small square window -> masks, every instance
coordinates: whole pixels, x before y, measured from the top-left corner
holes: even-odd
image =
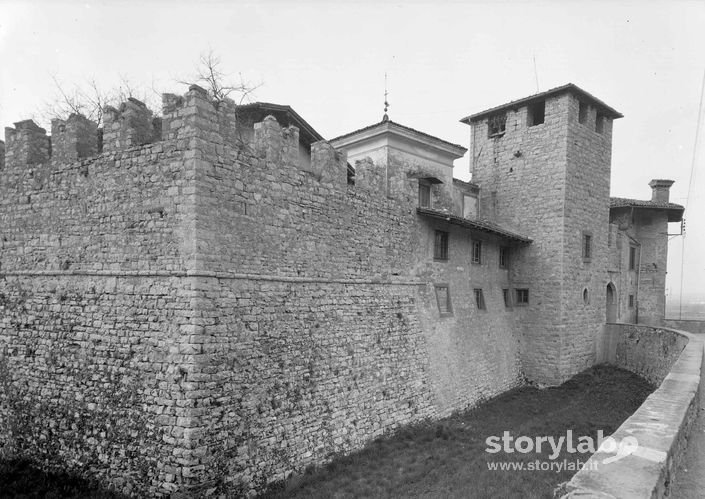
[[[499,250],[499,267],[505,269],[509,267],[509,260],[510,248],[508,247],[500,247]]]
[[[508,289],[502,289],[503,298],[504,302],[505,308],[511,308],[511,297],[510,290]]]
[[[637,249],[633,246],[630,246],[629,251],[629,270],[635,270],[636,268]]]
[[[536,102],[528,106],[527,118],[529,127],[535,126],[544,123],[545,119],[545,100],[541,100],[543,101]]]
[[[604,127],[606,118],[603,114],[598,112],[596,116],[595,131],[598,133],[603,133],[604,131]]]
[[[424,181],[419,181],[418,190],[418,198],[419,206],[425,208],[431,208],[431,188],[430,184]]]
[[[447,285],[435,285],[435,291],[437,300],[438,310],[441,315],[447,315],[452,314],[452,309],[449,288]]]
[[[529,289],[517,289],[515,290],[516,298],[515,303],[518,305],[528,305],[529,303]]]
[[[582,256],[584,261],[589,261],[592,257],[592,238],[591,234],[583,233]]]
[[[482,241],[473,241],[472,246],[472,260],[471,260],[473,264],[482,264]]]
[[[580,124],[584,124],[587,122],[588,114],[588,104],[587,104],[583,102],[579,102],[579,106],[578,121]]]
[[[478,310],[486,310],[485,300],[484,299],[483,290],[480,288],[475,288],[474,291],[475,298],[476,304]]]
[[[628,307],[630,308],[634,308],[634,295],[632,294],[630,294],[628,300]]]
[[[436,230],[435,233],[434,256],[434,259],[439,260],[448,260],[448,243],[449,237],[448,232]]]
[[[495,115],[488,117],[488,137],[497,137],[501,136],[505,133],[506,129],[506,114],[504,113]]]

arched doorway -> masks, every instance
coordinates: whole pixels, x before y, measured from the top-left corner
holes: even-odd
[[[613,323],[617,322],[617,308],[616,291],[615,287],[612,283],[608,283],[606,290],[606,323]]]

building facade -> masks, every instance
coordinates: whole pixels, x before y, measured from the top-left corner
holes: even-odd
[[[612,121],[622,115],[572,84],[464,118],[471,134],[472,183],[453,179],[453,164],[467,149],[386,119],[326,143],[291,107],[260,103],[239,108],[225,101],[215,107],[203,89],[193,85],[185,96],[164,95],[161,119],[135,99],[108,111],[103,131],[79,115],[52,124],[52,136],[29,120],[7,129],[0,175],[0,372],[0,434],[3,456],[25,456],[45,465],[90,475],[134,495],[204,494],[223,489],[247,494],[311,465],[354,450],[401,425],[452,414],[526,382],[556,385],[594,362],[597,337],[606,321],[660,322],[663,316],[667,224],[682,219],[683,208],[668,202],[669,181],[655,179],[650,202],[609,197]]]

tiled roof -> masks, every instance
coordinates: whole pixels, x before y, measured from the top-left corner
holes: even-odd
[[[636,208],[649,209],[664,210],[668,212],[670,222],[676,222],[681,220],[684,211],[684,207],[675,203],[665,202],[658,202],[650,200],[640,200],[627,198],[611,197],[610,200],[610,209],[623,208]]]
[[[305,137],[308,143],[324,140],[322,136],[295,111],[288,105],[283,105],[265,102],[253,102],[255,103],[243,104],[237,107],[241,111],[258,111],[264,114],[275,114],[277,118],[282,126],[287,126],[291,124],[299,128],[301,136]],[[289,119],[281,119],[285,117]]]
[[[532,243],[531,239],[525,236],[520,235],[505,229],[492,222],[484,220],[474,220],[468,219],[443,211],[419,207],[416,212],[422,215],[435,219],[445,221],[452,224],[475,230],[494,234],[513,241],[525,243]]]
[[[389,120],[383,120],[379,122],[342,135],[329,140],[331,143],[338,140],[352,136],[361,132],[373,129],[384,124],[390,124],[394,126],[440,142],[450,146],[467,150],[466,148],[460,145],[452,143],[415,129]]]
[[[569,83],[558,87],[520,99],[473,114],[463,118],[460,121],[467,124],[485,117],[503,109],[514,108],[525,105],[533,101],[544,99],[549,96],[571,91],[580,95],[585,99],[597,106],[610,117],[614,119],[623,117],[623,115],[603,102],[582,89],[573,83]]]

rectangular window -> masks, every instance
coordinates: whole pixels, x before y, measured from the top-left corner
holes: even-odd
[[[435,289],[439,313],[442,315],[447,315],[452,314],[451,300],[450,298],[449,287],[446,285],[436,285]]]
[[[582,252],[583,260],[590,260],[592,256],[592,235],[585,233],[583,233],[583,245]]]
[[[471,260],[473,264],[482,264],[482,241],[473,241],[472,246],[472,260]]]
[[[596,116],[595,131],[598,133],[604,133],[605,116],[602,114],[598,112]]]
[[[505,308],[511,308],[511,297],[510,290],[508,289],[502,289],[503,297]]]
[[[629,270],[635,270],[636,266],[636,247],[632,246],[630,246],[629,251]]]
[[[528,305],[529,303],[529,289],[517,289],[515,290],[516,298],[515,303],[518,305]]]
[[[509,258],[510,248],[508,247],[500,247],[499,250],[499,267],[505,269],[509,267]]]
[[[448,233],[444,231],[438,231],[438,229],[435,233],[434,255],[434,259],[441,260],[448,260]]]
[[[579,102],[579,106],[578,121],[580,124],[584,124],[587,122],[588,114],[588,106],[587,104],[583,102]]]
[[[431,208],[431,187],[428,183],[423,181],[419,181],[418,192],[418,198],[419,206],[425,208]]]
[[[634,308],[634,295],[632,294],[629,295],[628,304],[629,308]]]
[[[545,119],[545,100],[543,100],[532,104],[528,106],[527,118],[529,127],[535,126],[544,123]]]
[[[495,115],[488,117],[488,137],[492,137],[501,136],[505,133],[506,129],[506,114],[504,113]]]
[[[477,196],[463,195],[463,217],[469,219],[473,219],[477,217]]]
[[[475,298],[476,304],[478,310],[486,310],[485,302],[484,299],[483,290],[480,288],[475,288],[474,291]]]

